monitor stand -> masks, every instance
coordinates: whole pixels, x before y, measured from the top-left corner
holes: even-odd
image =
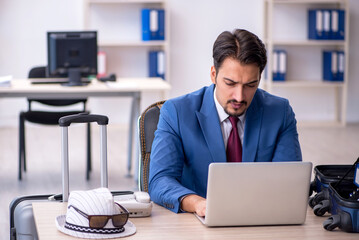
[[[68,71],[68,75],[69,81],[67,83],[61,84],[64,86],[84,86],[88,84],[81,81],[81,68],[69,68]]]

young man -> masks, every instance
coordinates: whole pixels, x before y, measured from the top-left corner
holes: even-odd
[[[237,29],[233,33],[224,32],[219,35],[213,46],[213,54],[214,64],[211,68],[210,76],[213,84],[197,91],[177,98],[166,101],[161,110],[158,126],[152,148],[150,167],[149,192],[153,201],[175,212],[187,211],[196,213],[201,216],[205,216],[208,167],[211,162],[241,161],[245,162],[302,161],[295,116],[287,100],[270,94],[258,88],[262,73],[267,61],[265,46],[257,36],[245,30]]]

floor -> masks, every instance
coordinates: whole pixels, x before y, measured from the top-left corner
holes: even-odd
[[[53,127],[41,127],[28,124],[26,133],[27,143],[27,171],[24,175],[22,181],[18,181],[18,147],[17,128],[0,128],[0,166],[0,239],[9,239],[9,203],[16,197],[24,195],[58,193],[62,192],[61,173],[61,132],[59,128]],[[313,165],[326,164],[352,164],[359,155],[359,124],[351,124],[346,127],[299,127],[298,130],[304,161],[312,161]],[[93,170],[90,181],[85,181],[86,153],[85,140],[86,134],[85,127],[81,125],[74,125],[69,129],[70,173],[70,190],[85,189],[92,189],[100,186],[99,137],[99,131],[94,124],[92,130]],[[137,185],[134,178],[127,178],[127,129],[122,126],[108,126],[108,154],[109,186],[110,190],[136,190]]]

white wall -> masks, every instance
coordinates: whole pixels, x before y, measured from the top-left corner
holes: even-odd
[[[171,45],[170,65],[171,71],[170,77],[172,86],[170,97],[178,96],[210,84],[209,72],[212,61],[212,45],[219,33],[225,30],[231,31],[235,28],[245,28],[255,33],[261,38],[263,30],[263,4],[262,0],[247,1],[243,0],[197,0],[193,1],[185,0],[168,0],[170,13]],[[80,30],[82,26],[82,0],[64,0],[60,1],[52,0],[0,0],[0,76],[10,74],[17,78],[25,78],[30,68],[35,65],[46,65],[46,31],[53,30]],[[359,40],[359,34],[356,24],[359,20],[359,1],[351,0],[350,12],[351,28],[350,39],[349,94],[347,119],[351,122],[359,122],[359,95],[359,81],[355,81],[359,76],[359,69],[355,66],[359,59],[359,48],[356,44]],[[111,98],[112,99],[90,99],[89,106],[92,112],[108,114],[112,123],[127,123],[129,109],[125,107],[130,103],[128,99],[123,100]],[[16,126],[19,111],[26,108],[26,99],[0,99],[0,126]],[[142,108],[157,100],[155,96],[145,95],[142,104]],[[327,113],[320,114],[316,111],[305,113],[318,119],[327,118]],[[293,110],[301,112],[305,110],[310,101],[298,106]],[[315,101],[320,99],[311,99]]]

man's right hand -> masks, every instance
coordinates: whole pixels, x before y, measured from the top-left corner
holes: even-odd
[[[202,197],[197,195],[191,194],[192,195],[188,195],[183,198],[181,204],[181,209],[184,211],[189,212],[193,212],[200,216],[205,216],[206,208],[206,199]]]

